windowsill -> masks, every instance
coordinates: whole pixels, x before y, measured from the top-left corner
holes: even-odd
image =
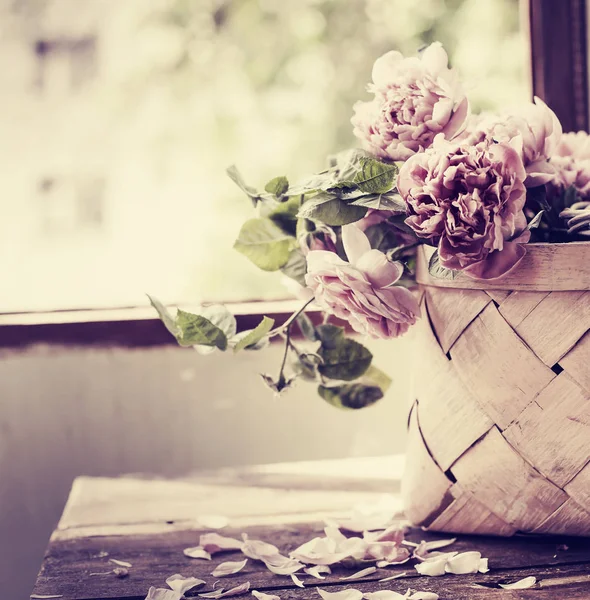
[[[157,317],[153,308],[148,306],[105,309],[65,310],[61,311],[10,313],[0,314],[0,348],[11,348],[22,349],[35,344],[44,344],[64,346],[100,346],[145,347],[167,345],[176,345],[176,342]],[[301,307],[302,301],[293,299],[280,301],[260,301],[226,304],[229,310],[236,316],[238,331],[254,328],[265,315],[273,318],[277,324],[283,322],[295,311]],[[309,313],[314,322],[319,322],[321,318],[319,311],[311,309]]]

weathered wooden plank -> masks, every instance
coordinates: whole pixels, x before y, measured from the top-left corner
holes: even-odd
[[[55,542],[50,546],[34,593],[42,595],[61,594],[64,600],[78,600],[92,598],[143,598],[151,585],[164,587],[165,578],[175,573],[203,578],[209,585],[198,592],[210,590],[215,580],[210,574],[216,565],[227,560],[235,560],[242,555],[238,552],[218,554],[210,561],[189,559],[182,554],[183,548],[198,544],[199,531],[185,531],[151,536],[122,536],[86,538]],[[485,575],[458,577],[450,576],[444,577],[443,587],[454,590],[471,589],[474,582],[492,584],[500,579],[512,578],[518,579],[522,570],[554,577],[590,571],[590,548],[586,540],[558,538],[515,537],[509,540],[492,537],[461,536],[451,548],[458,551],[478,550],[489,559],[491,571]],[[322,532],[323,523],[294,526],[252,527],[247,530],[249,537],[275,543],[284,554]],[[409,586],[419,589],[438,589],[439,581],[417,575],[411,563],[381,570],[363,580],[371,583],[374,589],[398,589],[404,591]],[[270,590],[285,590],[294,586],[289,578],[274,575],[254,561],[250,561],[246,568],[238,574],[223,579],[217,586],[233,586],[249,580],[253,589]],[[323,581],[303,577],[313,590],[317,584],[328,587],[343,585],[339,578],[354,571],[335,566],[333,574]],[[112,575],[91,575],[91,573],[108,573],[115,565],[108,562],[109,557],[127,561],[132,564],[128,578],[119,579]],[[417,542],[423,539],[441,539],[439,535],[412,529],[407,538]],[[386,576],[406,571],[409,581],[381,584],[377,580]],[[239,537],[241,530],[223,530],[224,535]],[[358,587],[362,583],[348,582],[347,587]],[[453,599],[469,596],[449,595]]]

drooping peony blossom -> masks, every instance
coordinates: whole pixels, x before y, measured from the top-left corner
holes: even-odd
[[[463,127],[469,112],[468,101],[458,80],[456,72],[448,68],[448,57],[441,44],[437,41],[423,51],[419,57],[404,58],[397,50],[386,53],[375,62],[372,74],[373,83],[368,88],[375,96],[373,100],[366,102],[357,102],[354,107],[354,115],[351,120],[355,136],[361,140],[364,149],[378,157],[391,160],[405,160],[417,152],[430,147],[435,136],[441,133],[448,139],[452,139]]]
[[[534,103],[525,104],[499,115],[485,114],[471,117],[464,132],[457,138],[466,144],[476,145],[484,141],[490,142],[509,142],[515,138],[520,137],[522,144],[521,156],[527,173],[525,184],[528,188],[546,184],[555,177],[555,170],[549,160],[555,153],[562,135],[562,127],[554,112],[539,98],[535,96]]]
[[[590,137],[585,131],[563,134],[561,141],[551,159],[551,163],[556,173],[553,183],[560,190],[574,186],[580,197],[585,200],[590,199]]]
[[[526,252],[523,246],[530,238],[523,209],[527,197],[524,182],[526,175],[516,138],[510,143],[489,144],[484,141],[476,145],[450,143],[438,137],[432,148],[409,159],[401,168],[398,179],[398,188],[408,205],[408,217],[405,222],[419,235],[437,245],[441,263],[446,268],[464,271],[473,278],[493,279],[504,275],[520,261]]]
[[[400,263],[390,262],[382,252],[371,248],[367,237],[355,224],[342,227],[342,240],[349,262],[344,261],[335,253],[324,251],[310,251],[307,257],[307,267],[306,284],[313,290],[316,301],[323,310],[347,321],[356,332],[376,338],[393,338],[404,334],[420,314],[418,302],[412,293],[404,287],[394,285],[402,275],[403,267]]]

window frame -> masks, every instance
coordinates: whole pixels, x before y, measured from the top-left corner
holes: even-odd
[[[531,92],[550,105],[562,123],[564,131],[588,130],[589,120],[588,93],[588,28],[586,0],[520,0],[523,26],[529,42]],[[155,316],[150,306],[113,309],[75,310],[0,314],[0,349],[13,349],[22,350],[34,344],[49,344],[53,346],[93,346],[148,347],[167,345],[177,343]],[[266,315],[272,317],[280,325],[302,302],[290,300],[270,302],[257,301],[228,304],[228,308],[235,314],[239,331],[253,328]],[[322,318],[318,311],[311,311],[312,319],[317,322]]]

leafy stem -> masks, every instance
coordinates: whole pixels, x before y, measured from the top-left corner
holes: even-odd
[[[279,391],[283,389],[286,384],[286,380],[284,375],[284,371],[290,345],[290,333],[291,323],[289,323],[286,329],[285,338],[285,343],[284,352],[281,364],[277,381],[277,387]]]
[[[302,314],[305,310],[316,298],[311,298],[301,307],[288,318],[283,324],[269,332],[268,337],[271,338],[289,331],[290,327],[300,314]]]

